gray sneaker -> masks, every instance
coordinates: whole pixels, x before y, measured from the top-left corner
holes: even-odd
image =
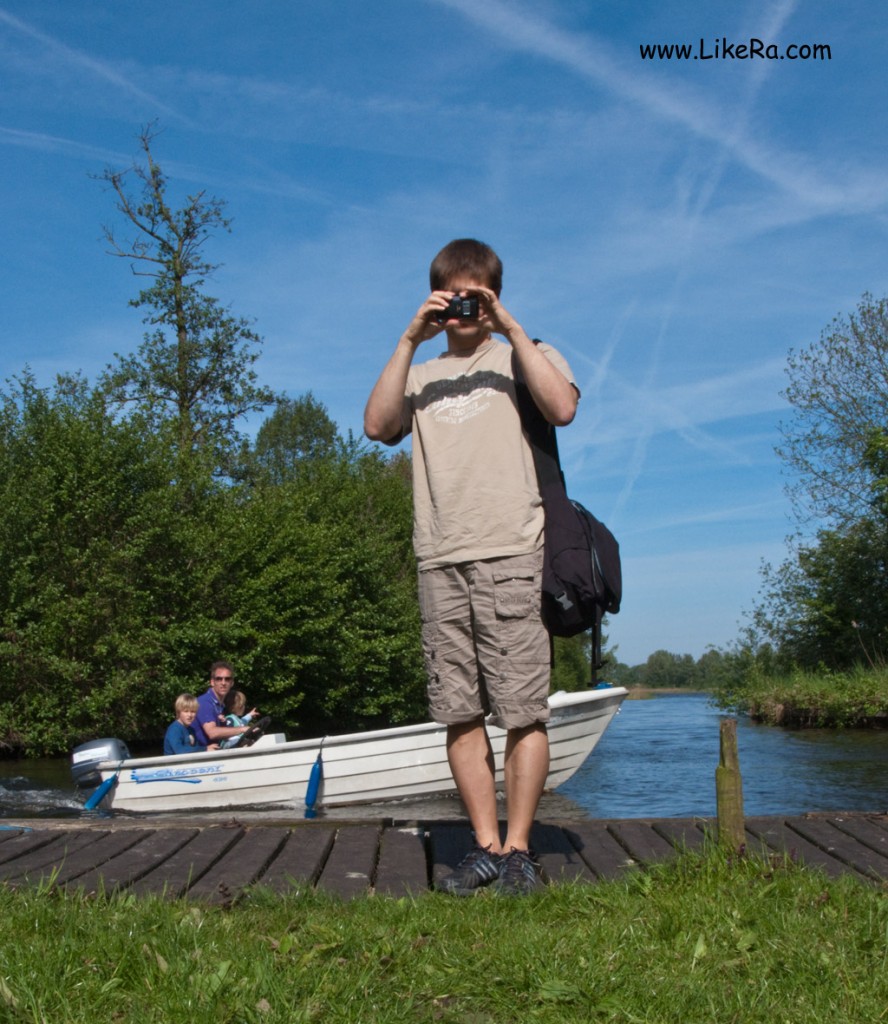
[[[489,849],[476,846],[459,864],[453,872],[436,883],[436,888],[440,891],[459,896],[473,895],[478,889],[494,882],[499,878],[503,859],[500,855],[491,853]]]
[[[523,851],[512,848],[511,852],[500,859],[500,870],[498,879],[491,885],[491,891],[499,895],[525,895],[540,887],[542,883],[539,864],[531,850]]]

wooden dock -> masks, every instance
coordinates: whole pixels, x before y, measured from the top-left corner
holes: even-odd
[[[315,888],[346,898],[375,894],[398,897],[423,893],[454,866],[470,847],[470,833],[465,822],[326,821],[286,821],[259,824],[237,821],[207,825],[110,820],[3,823],[0,832],[0,884],[12,888],[39,886],[85,892],[156,894],[229,906],[257,885],[278,892]],[[666,860],[684,849],[699,850],[716,823],[709,819],[634,819],[536,823],[532,839],[546,880],[592,883]],[[882,887],[888,882],[888,814],[847,813],[746,819],[747,849],[768,855],[783,855],[825,871],[831,877],[847,874]]]

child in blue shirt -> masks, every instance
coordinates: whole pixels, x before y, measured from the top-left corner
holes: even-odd
[[[175,704],[176,720],[172,722],[166,730],[163,749],[166,755],[200,752],[218,749],[219,744],[212,744],[205,746],[199,743],[193,725],[198,709],[198,699],[191,694],[183,693],[176,698]]]

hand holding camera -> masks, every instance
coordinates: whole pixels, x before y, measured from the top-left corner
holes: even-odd
[[[502,334],[509,337],[518,326],[516,322],[500,303],[497,295],[493,290],[479,283],[454,282],[452,287],[457,290],[439,290],[433,292],[419,310],[404,337],[413,347],[436,336],[444,329],[459,325],[474,326],[477,331]],[[461,345],[479,342],[463,331],[457,333]]]
[[[437,323],[442,324],[450,320],[464,321],[469,320],[478,320],[479,304],[478,296],[474,295],[461,296],[457,294],[453,296],[445,309],[438,311],[434,314],[434,319]]]

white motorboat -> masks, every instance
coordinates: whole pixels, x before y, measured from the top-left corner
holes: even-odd
[[[264,734],[251,747],[174,755],[132,758],[123,742],[113,739],[96,740],[78,747],[72,754],[72,774],[78,786],[96,790],[87,805],[109,810],[133,812],[193,811],[278,806],[293,808],[307,803],[317,807],[388,801],[456,792],[446,755],[446,728],[436,722],[306,740],[287,741],[283,733]],[[628,693],[623,687],[603,687],[570,693],[561,691],[550,696],[551,719],[548,725],[551,763],[546,788],[554,789],[572,776],[591,753]],[[502,787],[502,765],[506,734],[503,730],[488,726],[497,768],[497,786]],[[319,784],[316,797],[308,792],[314,767],[313,789]]]

